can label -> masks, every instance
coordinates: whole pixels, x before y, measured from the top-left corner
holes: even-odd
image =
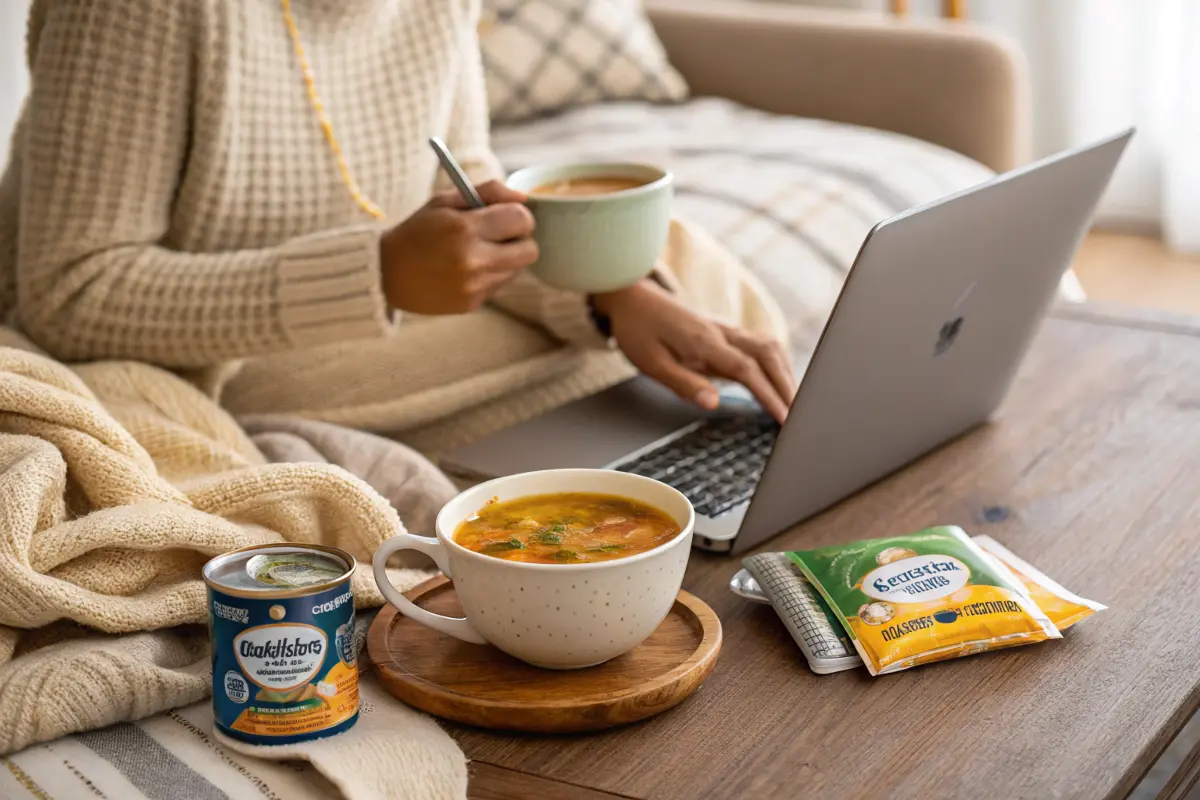
[[[227,734],[250,742],[282,744],[330,735],[351,726],[358,713],[357,669],[354,644],[354,602],[348,579],[340,585],[312,595],[287,598],[250,598],[228,595],[209,587],[210,613],[213,637],[213,704],[216,723]]]

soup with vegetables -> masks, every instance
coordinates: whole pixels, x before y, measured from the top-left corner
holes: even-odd
[[[681,527],[666,513],[652,506],[620,496],[589,493],[560,493],[531,496],[503,502],[493,501],[460,524],[454,535],[455,542],[468,549],[505,560],[547,564],[576,564],[612,560],[648,551],[671,540],[680,533]]]

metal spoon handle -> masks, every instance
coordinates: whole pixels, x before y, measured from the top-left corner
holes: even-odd
[[[443,141],[437,137],[431,137],[428,142],[436,154],[442,166],[468,205],[473,208],[482,208],[486,205],[473,186],[469,179]]]

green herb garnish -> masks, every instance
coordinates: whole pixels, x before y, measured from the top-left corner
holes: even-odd
[[[612,544],[614,545],[606,545],[594,548],[590,548],[585,552],[592,553],[611,553],[618,552],[625,549],[625,545]]]
[[[542,529],[537,531],[530,536],[530,540],[537,543],[549,545],[562,543],[562,538],[558,532],[554,532],[553,529]]]
[[[519,540],[514,537],[509,540],[500,542],[495,542],[487,545],[482,548],[482,552],[487,554],[524,549],[525,545]]]
[[[575,561],[580,559],[575,551],[563,549],[556,552],[552,557],[557,561]]]

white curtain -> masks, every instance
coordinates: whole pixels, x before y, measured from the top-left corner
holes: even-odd
[[[995,25],[1016,37],[1030,57],[1035,90],[1036,147],[1040,155],[1095,139],[1133,123],[1139,129],[1100,208],[1099,221],[1159,229],[1168,245],[1177,250],[1200,253],[1200,0],[976,0],[969,6],[974,20]]]
[[[1139,129],[1099,209],[1099,222],[1162,233],[1164,240],[1176,250],[1200,253],[1200,0],[967,0],[969,19],[997,29],[1016,39],[1030,59],[1035,104],[1034,139],[1037,156],[1106,136],[1130,124]],[[890,7],[888,0],[782,0],[786,2],[884,11]],[[911,14],[928,19],[940,15],[942,0],[910,0]]]
[[[25,64],[25,44],[26,18],[29,0],[0,0],[0,170],[7,157],[11,133],[28,87],[28,76]]]

